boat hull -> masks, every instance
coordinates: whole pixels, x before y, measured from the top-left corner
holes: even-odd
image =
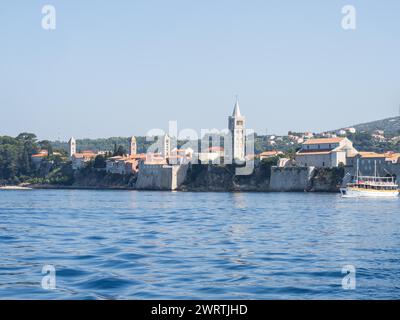
[[[32,188],[19,186],[2,186],[1,185],[0,190],[32,190]]]
[[[343,197],[370,197],[389,198],[398,197],[399,195],[399,191],[397,190],[362,190],[354,188],[341,188],[341,193]]]

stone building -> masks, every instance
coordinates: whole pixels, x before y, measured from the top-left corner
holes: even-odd
[[[95,159],[95,158],[98,154],[92,151],[88,150],[87,151],[83,151],[79,153],[74,153],[71,158],[72,162],[72,167],[75,171],[76,170],[83,168],[86,164],[87,163]]]
[[[144,160],[146,156],[143,154],[141,155],[135,155],[127,157],[117,156],[108,158],[106,161],[106,172],[111,173],[123,175],[126,175],[135,173],[138,171],[139,163]]]
[[[71,137],[69,141],[68,142],[69,150],[68,148],[69,152],[69,154],[68,152],[70,158],[72,158],[76,153],[76,139],[75,141],[74,137]]]
[[[72,167],[75,171],[85,166],[86,163],[94,159],[98,154],[97,152],[94,152],[90,150],[83,151],[78,153],[77,150],[77,145],[76,140],[72,137],[71,137],[68,143],[69,149],[68,148],[69,153],[69,157],[72,162]]]
[[[232,146],[231,155],[225,155],[225,157],[232,158],[232,160],[245,160],[245,117],[241,115],[239,104],[237,100],[234,106],[233,114],[229,117],[229,121],[228,125],[232,140]]]
[[[301,166],[326,167],[336,167],[342,164],[345,166],[348,158],[357,154],[357,150],[353,147],[353,143],[348,139],[344,137],[335,137],[337,138],[332,138],[310,139],[303,143],[302,147],[296,154],[296,163]]]
[[[210,147],[205,150],[203,151],[205,152],[200,152],[195,154],[195,163],[200,163],[207,164],[211,163],[215,164],[219,164],[221,163],[221,159],[225,157],[226,156],[224,147],[214,146],[214,147]]]
[[[130,139],[130,155],[134,155],[137,154],[137,144],[135,136],[132,136]]]
[[[170,155],[168,159],[168,164],[188,164],[193,158],[194,151],[193,149],[189,147],[190,148],[175,148],[172,150]]]
[[[357,160],[359,164],[359,170],[364,173],[362,174],[364,175],[373,176],[375,173],[375,165],[376,163],[377,170],[383,168],[384,163],[385,165],[386,156],[387,155],[373,152],[360,152],[353,158],[355,159],[353,162],[353,166],[357,166]]]
[[[400,154],[391,152],[386,153],[364,152],[360,152],[353,157],[350,157],[347,164],[346,171],[353,176],[357,175],[356,174],[357,163],[358,164],[359,174],[365,176],[375,176],[375,166],[376,168],[376,174],[382,177],[391,176],[400,177]]]
[[[165,134],[162,139],[162,147],[161,153],[164,158],[166,158],[170,157],[171,153],[171,139],[168,134]]]
[[[188,166],[187,164],[183,165],[152,164],[147,164],[143,161],[139,163],[139,169],[138,178],[136,184],[136,189],[153,190],[175,190],[179,188],[184,181],[186,177]]]

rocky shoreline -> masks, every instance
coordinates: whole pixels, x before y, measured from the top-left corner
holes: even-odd
[[[9,186],[8,189],[18,190],[25,189],[56,189],[79,190],[128,190],[161,191],[200,192],[323,192],[338,193],[343,176],[344,168],[329,168],[295,167],[285,168],[257,166],[251,175],[240,176],[236,175],[234,166],[201,165],[203,166],[191,166],[187,171],[184,181],[176,189],[153,187],[145,188],[136,186],[137,175],[126,176],[115,174],[109,174],[102,172],[77,173],[73,184],[69,185],[57,184],[26,184],[14,187]]]

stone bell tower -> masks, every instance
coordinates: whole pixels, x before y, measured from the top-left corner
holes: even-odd
[[[245,160],[245,117],[241,115],[239,104],[237,98],[234,108],[232,116],[229,117],[229,129],[231,134],[232,140],[232,160]]]
[[[69,147],[69,157],[72,158],[76,153],[76,140],[72,137],[71,137],[68,143]]]
[[[170,157],[171,151],[171,139],[168,134],[165,134],[162,139],[162,148],[161,152],[163,156],[163,157],[167,158]]]
[[[130,155],[134,155],[137,154],[137,144],[135,136],[132,136],[130,139]]]

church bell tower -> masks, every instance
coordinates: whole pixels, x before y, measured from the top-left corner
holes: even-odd
[[[72,137],[71,137],[68,143],[69,147],[69,157],[72,158],[76,153],[76,140]]]
[[[130,140],[130,155],[134,155],[137,154],[137,144],[135,136],[132,136]]]
[[[245,117],[241,115],[238,99],[236,99],[232,116],[229,117],[229,129],[231,134],[232,140],[232,160],[245,160]]]

